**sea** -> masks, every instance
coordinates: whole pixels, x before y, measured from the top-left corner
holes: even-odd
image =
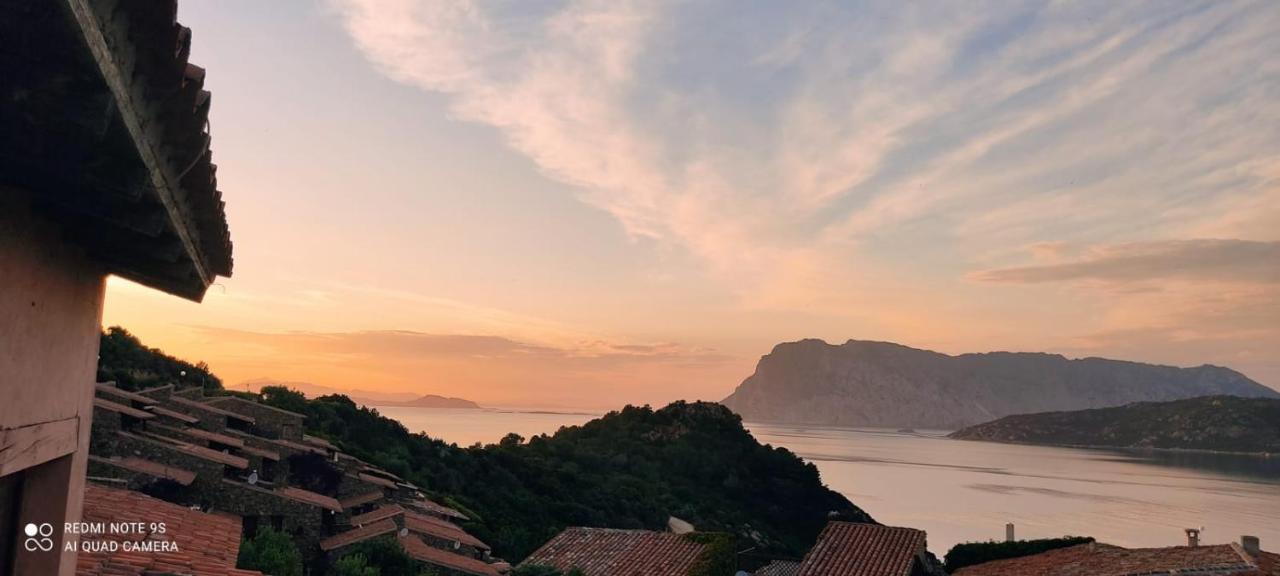
[[[786,448],[819,468],[823,481],[884,524],[925,529],[930,550],[941,556],[956,543],[1004,539],[1006,523],[1014,524],[1017,539],[1082,535],[1127,548],[1185,545],[1185,528],[1202,528],[1201,544],[1234,542],[1246,534],[1260,537],[1264,549],[1280,549],[1280,457],[1188,452],[1059,448],[950,440],[944,431],[929,431],[818,427],[747,423],[750,432],[762,443]],[[504,409],[483,410],[377,407],[382,414],[401,421],[408,429],[463,446],[493,443],[512,431],[526,438],[599,418],[599,413]]]

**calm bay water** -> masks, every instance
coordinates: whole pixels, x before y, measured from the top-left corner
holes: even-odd
[[[1223,543],[1237,540],[1242,533],[1260,536],[1266,549],[1280,547],[1280,458],[1209,454],[1131,452],[1023,446],[949,440],[939,432],[904,433],[874,429],[844,429],[747,424],[758,441],[787,448],[819,467],[824,482],[886,524],[926,529],[931,551],[941,554],[957,542],[1003,538],[1005,522],[1014,522],[1019,539],[1083,534],[1120,546],[1165,546],[1185,543],[1182,528],[1204,526],[1203,543]],[[526,437],[589,421],[598,415],[502,410],[462,410],[379,407],[379,411],[415,430],[461,445],[495,442],[509,431]]]

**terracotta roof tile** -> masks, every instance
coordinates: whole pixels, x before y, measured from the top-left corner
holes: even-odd
[[[802,561],[797,576],[825,576],[835,574],[850,576],[908,576],[911,572],[914,557],[926,550],[926,534],[917,529],[890,527],[871,524],[840,522],[830,522],[819,536],[818,540]]]
[[[491,549],[487,544],[466,532],[460,527],[450,522],[434,517],[402,509],[405,525],[410,531],[433,536],[442,539],[454,541],[483,550]]]
[[[95,397],[93,401],[95,408],[102,408],[102,409],[123,414],[140,419],[147,420],[154,418],[153,414],[121,404],[100,398]]]
[[[241,457],[162,435],[146,432],[141,435],[164,444],[175,450],[203,459],[242,469],[248,469],[248,461]],[[124,431],[118,433],[124,437],[140,438],[140,437]]]
[[[456,509],[443,505],[427,499],[420,499],[407,503],[413,507],[419,509],[429,514],[448,518],[452,518],[460,520],[468,520],[469,517]]]
[[[395,504],[382,506],[371,511],[351,517],[350,522],[353,525],[360,525],[373,523],[385,519],[394,517],[402,514],[406,511],[400,506]]]
[[[397,484],[393,481],[377,476],[362,472],[355,476],[361,481],[371,484],[388,488],[393,490],[397,489]]]
[[[180,434],[237,448],[244,448],[245,444],[242,439],[197,428],[178,428],[161,425],[153,425],[149,428],[160,430],[167,432]]]
[[[426,544],[416,536],[409,535],[399,539],[406,553],[418,561],[476,576],[497,576],[499,573],[496,567],[477,559],[432,547]]]
[[[367,492],[363,494],[349,495],[349,497],[338,500],[342,505],[343,508],[354,508],[363,504],[368,504],[388,497],[380,489],[375,492]]]
[[[392,521],[388,519],[378,522],[358,527],[325,539],[320,542],[321,550],[330,551],[347,546],[382,535],[396,532],[398,526]]]
[[[588,576],[687,576],[704,551],[704,545],[694,541],[686,535],[642,530],[628,530],[574,527],[566,529],[546,543],[527,558],[521,565],[545,565],[567,570],[578,568]]]
[[[113,383],[95,383],[95,392],[105,394],[150,406],[158,403],[155,399],[139,394],[121,389]]]
[[[303,434],[303,441],[328,450],[337,450],[337,447],[323,438]]]
[[[346,497],[340,500],[340,503],[343,508],[352,508],[384,499],[386,494],[381,491],[375,491]]]
[[[305,415],[259,402],[235,396],[217,396],[206,399],[206,402],[212,404],[235,404],[240,403],[251,404],[258,407],[299,418],[305,418]]]
[[[274,461],[278,461],[282,458],[279,453],[274,451],[246,445],[241,448],[241,451],[247,454],[254,455],[266,459]]]
[[[256,423],[254,418],[227,410],[202,402],[175,395],[168,399],[169,402],[187,407],[193,408],[216,414],[241,420],[250,423]]]
[[[184,486],[190,485],[194,480],[196,476],[194,472],[160,463],[146,460],[137,457],[117,458],[106,458],[90,455],[89,459],[94,462],[105,464],[156,477],[172,480]]]
[[[800,563],[795,561],[778,560],[774,560],[767,565],[754,572],[754,576],[797,576],[799,572]]]
[[[176,545],[177,551],[100,551],[78,553],[76,571],[79,576],[134,575],[168,573],[201,576],[223,576],[229,574],[262,576],[259,572],[234,569],[240,543],[241,523],[239,517],[205,513],[159,500],[136,492],[88,484],[85,489],[83,522],[118,522],[165,523],[165,533],[93,534],[80,535],[82,540],[125,542],[170,541]]]
[[[162,416],[181,421],[187,424],[195,424],[199,422],[199,418],[156,405],[147,407],[148,411],[158,416]]]
[[[1255,559],[1235,544],[1188,547],[1129,549],[1098,543],[1092,543],[1054,550],[1030,556],[989,562],[956,570],[955,576],[1124,576],[1181,574],[1247,576],[1280,576],[1280,556],[1265,552]]]
[[[298,501],[321,507],[337,512],[344,510],[337,500],[328,496],[294,487],[284,487],[273,491],[278,495]]]

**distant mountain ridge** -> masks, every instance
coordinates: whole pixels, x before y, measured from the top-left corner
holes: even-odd
[[[839,346],[809,339],[779,344],[760,360],[755,371],[721,402],[748,421],[824,425],[956,429],[1015,414],[1108,407],[1143,401],[1164,401],[1211,395],[1280,398],[1280,394],[1229,368],[1205,365],[1190,369],[1095,358],[1069,359],[1057,354],[996,352],[952,356],[891,343],[851,340]]]
[[[1015,415],[959,430],[948,436],[956,439],[1049,445],[1222,451],[1258,453],[1280,453],[1280,399],[1225,396],[1211,396],[1165,402],[1140,402],[1117,407],[1075,411]]]
[[[381,405],[432,408],[478,409],[482,407],[473,401],[460,398],[442,396],[431,394],[427,394],[412,400],[397,402],[382,402]]]

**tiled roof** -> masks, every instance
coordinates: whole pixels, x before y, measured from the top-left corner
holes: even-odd
[[[245,442],[241,439],[197,428],[177,428],[161,425],[154,425],[149,427],[167,432],[180,434],[237,448],[244,448]]]
[[[305,442],[330,450],[337,450],[336,446],[323,438],[303,434],[303,439]]]
[[[404,479],[395,474],[380,468],[366,464],[363,466],[361,471],[365,473],[398,482],[403,482]]]
[[[919,530],[849,522],[829,522],[820,535],[816,543],[801,562],[797,576],[824,576],[836,574],[848,576],[907,576],[911,573],[913,559],[926,548],[926,533]]]
[[[359,525],[372,523],[381,520],[394,517],[404,513],[405,511],[401,506],[394,504],[382,506],[371,511],[351,517],[350,522],[353,525]]]
[[[299,452],[307,452],[322,455],[326,455],[326,451],[318,447],[304,444],[282,439],[265,439],[273,444]]]
[[[148,406],[156,404],[156,400],[150,397],[120,389],[113,383],[95,383],[95,390],[96,392],[110,395],[135,402],[138,402]]]
[[[238,517],[205,513],[159,500],[137,492],[86,484],[83,517],[84,522],[140,522],[148,525],[164,522],[164,534],[146,534],[142,533],[81,535],[82,540],[118,541],[172,541],[176,546],[176,551],[101,551],[102,546],[93,547],[96,551],[78,553],[76,574],[80,576],[124,576],[160,574],[179,574],[200,576],[253,575],[261,576],[259,572],[234,569],[240,543],[241,522]]]
[[[392,521],[388,519],[379,522],[358,527],[325,539],[320,542],[321,550],[330,551],[357,543],[381,535],[396,532],[398,526]]]
[[[171,448],[196,457],[241,469],[248,469],[248,461],[241,457],[209,448],[193,444],[169,437],[144,431],[143,435],[153,440],[161,442]],[[124,431],[118,433],[125,437],[139,438],[139,437]]]
[[[90,454],[89,459],[94,462],[105,464],[145,474],[159,478],[166,478],[184,486],[190,485],[196,479],[196,474],[191,471],[176,467],[135,457],[119,458],[105,458]]]
[[[178,420],[188,424],[195,424],[199,422],[199,418],[179,412],[174,411],[157,405],[158,406],[149,406],[146,410],[158,416],[162,416]]]
[[[1236,544],[1136,549],[1127,549],[1109,545],[1090,543],[1029,556],[990,562],[958,569],[954,576],[1124,576],[1190,574],[1209,576],[1280,576],[1280,556],[1265,552],[1254,559]]]
[[[239,449],[246,454],[254,455],[266,459],[274,461],[280,461],[280,453],[273,451],[246,445]]]
[[[778,560],[774,560],[767,565],[754,572],[754,576],[797,576],[799,572],[800,563],[795,561]]]
[[[305,418],[305,415],[266,404],[243,398],[236,396],[219,396],[206,399],[206,402],[212,404],[224,404],[245,403],[276,412],[300,418]]]
[[[93,401],[95,407],[110,411],[119,413],[145,420],[154,418],[153,414],[124,405],[107,400],[95,397]]]
[[[170,402],[184,406],[199,409],[208,412],[228,417],[235,418],[250,423],[255,423],[254,418],[227,410],[202,402],[175,395],[169,398]]]
[[[342,512],[342,507],[336,499],[328,496],[294,487],[284,487],[273,491],[278,495],[298,501],[321,507],[337,512]]]
[[[375,491],[366,493],[349,496],[340,500],[340,503],[343,508],[351,508],[385,499],[385,494],[381,491]]]
[[[500,573],[494,566],[477,559],[443,550],[428,545],[415,536],[409,535],[399,539],[407,555],[421,562],[450,569],[466,574],[478,576],[496,576]]]
[[[377,476],[362,472],[357,475],[358,479],[364,482],[392,489],[397,489],[397,484],[393,481]]]
[[[545,565],[567,570],[578,568],[588,576],[687,576],[704,551],[704,546],[685,535],[641,530],[628,530],[574,527],[566,529],[546,543],[527,558],[521,565]]]
[[[409,505],[424,511],[429,514],[463,520],[467,520],[470,518],[454,508],[448,507],[427,499],[420,499],[409,502]]]
[[[411,531],[457,542],[483,550],[491,549],[486,543],[471,535],[457,525],[444,520],[410,511],[403,510],[405,526]]]

